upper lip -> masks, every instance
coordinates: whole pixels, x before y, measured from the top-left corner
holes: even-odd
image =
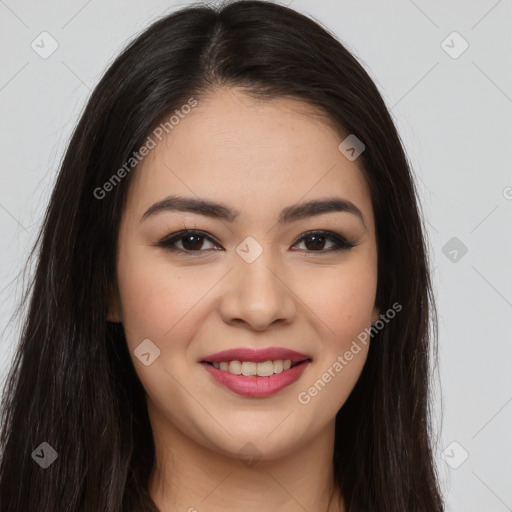
[[[285,348],[276,347],[263,348],[265,349],[243,348],[226,350],[209,355],[203,358],[201,362],[228,362],[234,360],[250,362],[263,362],[271,360],[291,360],[292,363],[300,362],[311,358],[309,355]]]

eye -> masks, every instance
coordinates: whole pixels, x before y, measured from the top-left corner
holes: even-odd
[[[300,243],[304,242],[306,245],[306,249],[310,252],[331,252],[345,249],[345,250],[353,248],[357,244],[349,242],[342,236],[330,231],[317,231],[306,232],[296,243]],[[324,250],[325,242],[330,241],[333,245],[330,249]]]
[[[203,239],[213,240],[203,232],[194,230],[185,230],[173,234],[163,239],[157,245],[171,251],[178,252],[205,252],[200,250],[205,247]],[[181,243],[181,247],[176,247],[176,245]]]
[[[195,230],[184,230],[173,234],[159,241],[156,245],[172,252],[191,253],[195,253],[205,252],[205,241],[213,242],[213,248],[221,245],[204,232]],[[308,252],[318,252],[323,253],[351,249],[357,244],[349,242],[342,236],[330,231],[317,230],[305,233],[296,241],[294,245],[304,243]],[[326,241],[331,242],[332,246],[325,250]],[[206,249],[212,249],[207,247]]]

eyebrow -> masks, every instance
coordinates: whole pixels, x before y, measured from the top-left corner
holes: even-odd
[[[241,213],[237,210],[216,202],[207,200],[173,195],[165,198],[149,207],[140,219],[141,222],[152,216],[162,212],[177,211],[194,213],[212,218],[233,222]],[[354,204],[348,200],[336,197],[332,197],[325,199],[313,200],[308,202],[296,204],[283,209],[279,215],[278,224],[287,224],[308,217],[334,212],[343,212],[350,213],[358,217],[366,228],[363,215],[360,209]]]

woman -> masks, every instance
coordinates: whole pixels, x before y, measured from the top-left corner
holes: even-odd
[[[288,8],[267,2],[238,0],[219,9],[194,5],[155,22],[120,54],[96,87],[69,143],[36,246],[39,253],[26,321],[6,390],[1,440],[0,508],[14,512],[37,510],[88,511],[226,510],[430,512],[443,510],[432,454],[429,407],[430,350],[435,347],[435,310],[429,277],[425,237],[410,169],[393,122],[377,89],[355,58],[329,33],[312,20]]]

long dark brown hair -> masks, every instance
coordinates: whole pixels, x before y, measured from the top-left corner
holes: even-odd
[[[93,92],[68,144],[38,238],[28,259],[37,256],[35,270],[21,304],[25,309],[19,345],[4,389],[0,443],[0,510],[8,512],[56,511],[61,512],[125,512],[158,511],[147,490],[154,463],[154,444],[143,390],[130,358],[122,325],[106,321],[110,295],[116,286],[116,258],[118,229],[133,169],[102,198],[96,193],[139,149],[156,126],[191,97],[199,100],[218,86],[237,87],[259,98],[295,97],[313,106],[345,134],[355,134],[366,146],[358,161],[370,185],[378,246],[377,303],[383,312],[397,301],[404,309],[373,338],[360,380],[337,416],[333,466],[334,476],[350,512],[439,512],[444,509],[433,457],[431,379],[436,357],[437,324],[429,271],[426,235],[410,167],[392,119],[374,83],[351,53],[331,34],[312,19],[289,8],[264,1],[233,1],[216,8],[197,4],[160,18],[129,44],[108,69]],[[45,441],[59,454],[56,462],[42,470],[31,454]]]

